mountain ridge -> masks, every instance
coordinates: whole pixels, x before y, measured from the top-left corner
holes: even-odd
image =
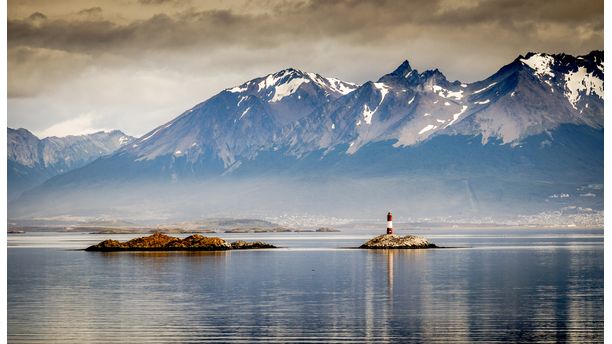
[[[412,68],[407,60],[377,80],[356,85],[290,68],[225,89],[111,154],[66,174],[54,177],[25,197],[30,200],[40,194],[70,187],[122,182],[135,183],[146,180],[165,183],[195,182],[220,178],[255,178],[286,173],[287,178],[312,180],[317,174],[340,178],[344,175],[353,175],[357,178],[370,178],[357,172],[373,170],[377,178],[391,175],[417,179],[425,176],[436,176],[437,194],[441,198],[446,187],[456,191],[458,181],[480,168],[488,172],[478,179],[489,186],[469,186],[469,190],[484,190],[480,199],[519,200],[522,196],[502,192],[504,178],[519,184],[528,182],[508,176],[509,170],[522,176],[539,175],[550,185],[537,187],[538,193],[527,198],[535,203],[537,199],[550,203],[547,194],[556,194],[556,190],[603,182],[603,150],[597,150],[603,138],[603,51],[594,51],[577,57],[564,54],[529,53],[518,57],[487,78],[471,83],[449,80],[437,69],[420,72]],[[444,151],[475,152],[477,159],[458,160]],[[440,174],[435,170],[448,166],[454,174]],[[592,151],[583,151],[576,142],[583,142]],[[561,158],[556,160],[545,159],[547,153]],[[529,189],[522,186],[516,189],[529,194]],[[483,150],[474,150],[475,145],[483,145]],[[505,159],[516,165],[504,164]],[[490,166],[495,160],[498,166]],[[416,164],[413,159],[423,160]]]
[[[54,176],[82,166],[103,155],[110,154],[118,148],[131,142],[134,138],[125,134],[119,130],[115,130],[107,132],[103,131],[85,135],[71,135],[63,137],[52,136],[41,139],[26,129],[22,128],[15,129],[7,128],[8,193],[10,199],[17,197],[20,193],[45,181]]]

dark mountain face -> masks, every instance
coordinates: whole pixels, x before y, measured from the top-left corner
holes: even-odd
[[[547,195],[559,188],[578,188],[585,184],[603,182],[602,140],[603,136],[603,52],[593,52],[584,56],[529,54],[519,57],[488,78],[471,84],[448,80],[439,70],[415,71],[406,60],[398,68],[377,80],[358,86],[315,74],[288,69],[225,90],[111,154],[72,172],[54,178],[28,197],[68,187],[120,183],[134,184],[146,181],[182,183],[280,176],[291,179],[341,178],[346,177],[362,179],[388,177],[420,180],[412,191],[424,198],[429,183],[433,190],[428,197],[444,199],[445,193],[464,189],[468,182],[471,195],[503,204],[508,198],[520,204],[521,197],[535,204],[549,204]],[[451,208],[463,209],[464,203],[458,198]],[[384,186],[380,190],[392,192],[393,186]],[[595,199],[585,198],[580,200],[600,204]],[[395,185],[412,185],[408,180]],[[535,178],[542,183],[534,187]]]
[[[26,129],[15,129],[7,128],[8,189],[9,199],[15,198],[23,191],[35,186],[56,175],[67,172],[73,169],[83,166],[101,156],[112,153],[120,147],[131,142],[134,138],[126,135],[117,130],[109,132],[100,132],[88,135],[60,137],[49,137],[41,140]]]

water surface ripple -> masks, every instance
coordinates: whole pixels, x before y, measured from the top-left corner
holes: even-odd
[[[225,236],[230,238],[261,239],[285,247],[279,250],[216,252],[130,252],[104,253],[73,250],[107,238],[88,234],[29,233],[9,236],[8,263],[8,342],[13,343],[102,343],[291,342],[456,342],[568,342],[583,343],[603,341],[603,230],[511,231],[455,231],[419,232],[441,245],[459,247],[454,249],[391,251],[336,249],[357,246],[370,234],[338,234],[296,233]]]

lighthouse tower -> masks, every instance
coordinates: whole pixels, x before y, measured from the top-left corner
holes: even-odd
[[[392,213],[390,212],[388,212],[387,217],[387,234],[393,234],[392,219]]]

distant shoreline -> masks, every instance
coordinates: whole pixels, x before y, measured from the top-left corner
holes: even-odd
[[[16,226],[7,228],[7,234],[22,234],[30,232],[39,232],[86,233],[95,235],[102,234],[151,234],[155,232],[161,232],[169,234],[252,234],[279,233],[327,233],[354,232],[350,229],[345,228],[330,228],[324,227],[316,229],[284,228],[244,228],[222,229],[194,229],[172,228],[140,227],[111,227],[89,226]],[[440,230],[556,230],[603,230],[605,226],[535,226],[485,225],[437,225],[428,226],[422,225],[405,228],[396,228],[396,231],[402,232]],[[365,225],[364,229],[374,228],[370,225]],[[350,227],[355,228],[363,227],[359,225],[352,226]]]

